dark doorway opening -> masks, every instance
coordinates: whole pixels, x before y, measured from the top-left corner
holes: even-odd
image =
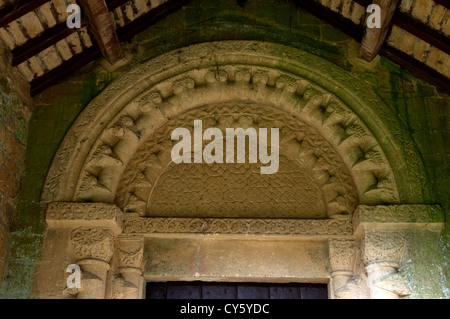
[[[202,282],[198,281],[192,282],[156,282],[148,281],[146,287],[146,299],[328,299],[327,284],[282,283],[244,283],[214,282]]]

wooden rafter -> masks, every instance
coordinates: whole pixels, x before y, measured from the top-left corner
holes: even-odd
[[[78,70],[89,63],[101,57],[101,52],[98,46],[96,45],[91,47],[74,56],[69,60],[64,62],[63,64],[58,67],[31,81],[30,85],[31,89],[30,93],[32,97],[41,92],[52,85],[63,79],[68,75]]]
[[[130,0],[106,0],[107,8],[108,6],[109,11],[113,11],[115,9],[128,2],[130,2]]]
[[[90,30],[92,33],[104,57],[112,64],[114,64],[123,58],[123,51],[115,30],[114,24],[112,20],[107,6],[104,0],[80,0],[79,2],[82,8],[83,12],[87,18]]]
[[[311,0],[291,0],[295,5],[307,11],[348,35],[354,39],[359,42],[362,40],[364,32],[363,28],[359,26],[354,24],[350,19],[347,19],[340,14],[334,11],[329,8],[323,6],[319,3],[315,1]]]
[[[379,53],[383,56],[396,63],[405,69],[439,88],[442,91],[450,94],[450,82],[446,77],[430,67],[401,51],[383,43]],[[313,0],[292,0],[291,2],[330,24],[354,39],[359,42],[362,41],[364,30],[362,26],[356,25],[350,20],[344,18],[339,14],[328,8],[322,6]],[[369,5],[373,2],[369,0],[353,0],[363,6]],[[424,23],[419,27],[416,20],[415,29],[428,30]],[[444,44],[449,42],[438,37],[436,38]],[[403,22],[409,25],[413,23],[409,19]],[[408,26],[408,30],[414,27]],[[395,15],[400,14],[397,11]],[[423,40],[428,41],[425,37]],[[432,36],[435,33],[431,32]],[[420,37],[419,33],[417,36]]]
[[[101,56],[101,52],[97,44],[91,47],[76,55],[56,68],[41,76],[35,79],[31,83],[31,96],[34,96],[61,80],[68,75],[93,61]],[[192,0],[168,0],[168,1],[157,7],[151,10],[146,14],[127,25],[117,30],[117,33],[121,41],[125,41],[129,39],[141,30],[145,29],[150,24],[155,23],[187,3]]]
[[[130,39],[131,37],[147,28],[158,21],[164,18],[171,13],[179,9],[193,0],[170,0],[163,3],[121,28],[116,31],[121,41],[125,41]]]
[[[448,9],[450,9],[450,1],[448,0],[433,0],[435,3],[440,5]]]
[[[434,29],[433,29],[422,22],[405,13],[397,12],[394,16],[393,20],[393,24],[412,34],[417,37],[433,46],[442,51],[450,55],[450,44],[449,38],[445,35]]]
[[[16,66],[41,52],[55,44],[59,41],[67,37],[73,33],[80,31],[76,28],[68,28],[65,21],[52,27],[48,29],[38,36],[28,41],[24,44],[15,48],[11,52],[13,56],[12,63],[13,66]],[[85,21],[81,21],[81,28],[85,27],[88,23]]]
[[[419,77],[425,80],[439,89],[448,94],[450,94],[450,82],[447,77],[444,76],[434,69],[418,61],[418,60],[402,51],[399,50],[391,46],[385,44],[380,50],[380,54],[384,56],[395,63]]]
[[[380,7],[380,28],[375,27],[371,28],[367,26],[360,48],[359,57],[365,60],[371,62],[378,53],[382,46],[391,27],[392,23],[392,19],[397,8],[401,0],[376,0],[372,3]]]
[[[24,15],[30,12],[51,0],[33,0],[31,1],[20,1],[16,4],[12,6],[8,6],[0,11],[0,28],[18,19]]]
[[[384,43],[379,53],[446,92],[450,91],[448,79],[433,69],[403,52]],[[86,49],[55,69],[32,81],[31,86],[33,96],[62,79],[69,74],[101,56],[99,47],[95,44],[93,48]],[[135,20],[118,29],[116,33],[120,41],[128,41],[136,34],[192,1],[190,0],[168,0]],[[346,19],[342,15],[327,8],[312,0],[292,0],[293,3],[320,18],[361,43],[364,33],[364,27],[353,23],[350,19]],[[448,53],[448,44],[447,37],[417,20],[410,18],[406,19],[401,12],[397,11],[394,15],[392,23],[409,32],[443,51]],[[42,34],[42,42],[31,39],[38,47],[33,49],[33,45],[25,46],[27,43],[13,52],[13,57],[18,61],[38,50],[50,46],[63,36],[62,32],[68,32],[61,29],[47,30]],[[106,0],[105,3],[109,11],[126,4],[129,0]],[[353,0],[362,5],[370,5],[372,0]],[[47,42],[43,41],[47,37],[51,38]]]

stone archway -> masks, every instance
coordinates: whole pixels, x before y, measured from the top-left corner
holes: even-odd
[[[142,297],[143,279],[163,275],[158,268],[143,266],[149,258],[165,258],[150,248],[194,238],[184,250],[189,251],[198,246],[198,237],[231,235],[235,245],[247,240],[248,248],[240,255],[234,255],[227,242],[218,244],[226,255],[236,258],[259,248],[252,238],[264,237],[268,244],[280,239],[285,247],[303,247],[303,254],[287,249],[305,269],[301,274],[298,267],[289,268],[287,273],[267,272],[270,256],[259,269],[238,276],[258,279],[318,281],[331,283],[330,297],[398,297],[402,292],[373,284],[381,277],[396,274],[408,245],[400,230],[427,223],[428,227],[442,227],[442,212],[435,206],[417,205],[431,200],[427,177],[419,154],[394,112],[367,87],[339,68],[313,55],[277,44],[248,41],[226,41],[195,45],[162,55],[124,74],[101,93],[82,113],[67,134],[54,159],[43,190],[42,202],[48,203],[47,221],[49,229],[44,250],[44,260],[55,263],[55,267],[74,262],[82,267],[83,287],[72,291],[56,285],[49,294],[57,296],[64,291],[70,296],[103,298]],[[251,165],[173,165],[169,154],[173,144],[169,133],[176,127],[191,128],[194,119],[202,119],[206,127],[278,127],[280,131],[280,172],[271,176],[257,175]],[[209,270],[204,273],[188,268],[177,273],[168,273],[167,277],[229,280],[219,274],[222,270],[203,261]],[[308,256],[311,249],[322,252],[315,262]],[[275,270],[289,264],[289,259],[280,258]]]

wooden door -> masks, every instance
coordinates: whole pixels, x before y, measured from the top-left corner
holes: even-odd
[[[147,282],[146,293],[146,299],[328,299],[327,284],[321,284],[285,283],[287,284],[273,283],[230,283],[208,282],[196,282]]]

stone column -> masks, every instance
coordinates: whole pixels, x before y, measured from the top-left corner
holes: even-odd
[[[143,237],[120,237],[117,242],[118,274],[113,281],[113,287],[112,298],[119,299],[142,299],[144,290],[143,263],[143,249],[144,245],[143,241]]]
[[[123,222],[123,213],[117,206],[103,203],[53,202],[48,205],[46,218],[48,229],[44,245],[44,252],[43,261],[39,266],[36,282],[37,289],[45,289],[47,296],[54,298],[59,296],[63,298],[96,299],[106,298],[106,292],[110,284],[110,272],[112,258],[115,250],[116,237],[122,232]],[[72,287],[67,281],[68,274],[66,269],[68,265],[78,267],[81,272],[81,287]]]
[[[75,263],[80,266],[82,272],[81,281],[81,287],[79,288],[77,298],[80,299],[104,299],[106,290],[107,279],[107,275],[110,268],[110,264],[111,258],[114,252],[114,236],[112,231],[107,228],[90,228],[83,227],[73,230],[71,237],[71,253],[74,257]]]
[[[353,273],[356,251],[356,245],[354,239],[347,239],[331,238],[328,243],[329,245],[329,258],[331,269],[332,287],[334,296],[339,298],[338,294],[338,290],[346,285],[348,280],[353,277]]]
[[[365,232],[363,242],[363,258],[368,278],[367,279],[371,299],[398,299],[399,295],[396,293],[380,287],[377,283],[384,279],[397,273],[400,266],[401,257],[406,253],[406,240],[402,235],[395,232],[387,231],[373,231]]]
[[[355,212],[353,219],[354,235],[361,243],[361,255],[367,277],[367,286],[370,291],[370,298],[379,299],[395,299],[407,296],[412,294],[409,277],[402,271],[408,258],[411,233],[418,234],[443,230],[444,220],[443,210],[437,205],[382,205],[372,206],[360,205]],[[436,242],[436,250],[440,244]],[[416,241],[416,254],[418,245]]]

